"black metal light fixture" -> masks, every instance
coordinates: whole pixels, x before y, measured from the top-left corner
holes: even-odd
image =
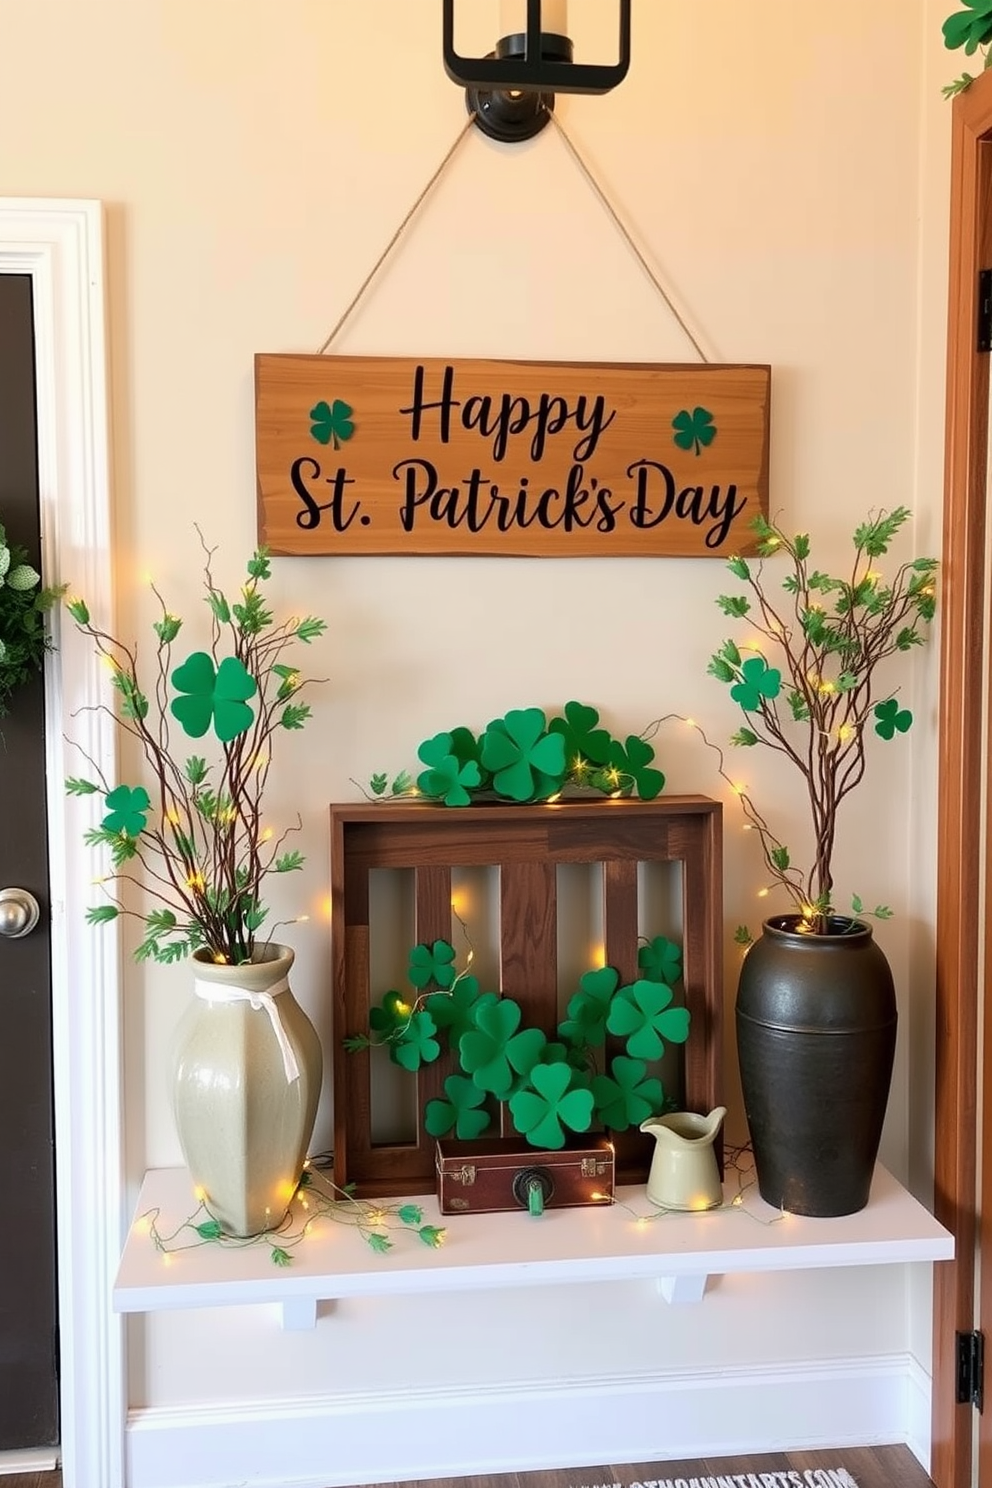
[[[466,89],[466,104],[483,133],[507,143],[532,138],[548,123],[557,93],[605,94],[624,80],[630,66],[631,0],[619,0],[619,60],[613,64],[575,63],[573,46],[561,19],[565,8],[560,0],[526,0],[526,30],[501,36],[493,53],[474,58],[460,55],[454,47],[455,0],[443,0],[443,52],[445,69],[451,79]]]

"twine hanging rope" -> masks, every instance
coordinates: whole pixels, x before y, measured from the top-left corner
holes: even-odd
[[[554,111],[547,112],[569,154],[675,320],[703,363],[708,364],[710,360],[658,276],[648,262],[609,196]],[[365,295],[403,236],[406,230],[457,153],[476,121],[476,114],[472,111],[443,158],[408,211],[348,305],[318,349],[317,355],[325,354]]]
[[[708,363],[709,359],[664,286],[647,261],[620,215],[555,112],[551,110],[550,118],[577,167],[609,216],[688,340],[703,363]]]

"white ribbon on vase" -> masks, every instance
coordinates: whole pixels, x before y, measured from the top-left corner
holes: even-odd
[[[254,1011],[264,1010],[268,1016],[282,1056],[287,1083],[292,1083],[300,1077],[300,1070],[296,1056],[281,1019],[276,999],[282,992],[289,990],[289,982],[286,976],[266,989],[259,991],[198,979],[194,980],[194,994],[207,1002],[226,1004],[248,1001]]]

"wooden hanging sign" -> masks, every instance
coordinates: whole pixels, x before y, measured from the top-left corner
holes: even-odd
[[[752,518],[767,514],[770,370],[767,366],[537,363],[517,361],[274,355],[256,356],[256,448],[260,542],[278,555],[462,555],[576,557],[665,556],[725,557],[753,550]]]

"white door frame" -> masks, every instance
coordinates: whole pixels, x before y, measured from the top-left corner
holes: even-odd
[[[77,744],[113,779],[115,752],[113,713],[92,709],[112,703],[108,675],[66,616],[57,614],[53,627],[57,650],[46,663],[46,759],[50,876],[58,1274],[60,1320],[62,1469],[65,1488],[122,1488],[126,1390],[122,1320],[112,1311],[111,1292],[127,1218],[123,1157],[120,974],[119,944],[112,930],[86,926],[95,863],[81,836],[86,827],[100,825],[100,797],[74,800],[71,829],[66,820],[64,779],[82,769]],[[0,198],[0,273],[28,274],[33,286],[42,557],[45,582],[65,582],[85,598],[93,614],[109,624],[113,611],[102,208],[92,201]]]

